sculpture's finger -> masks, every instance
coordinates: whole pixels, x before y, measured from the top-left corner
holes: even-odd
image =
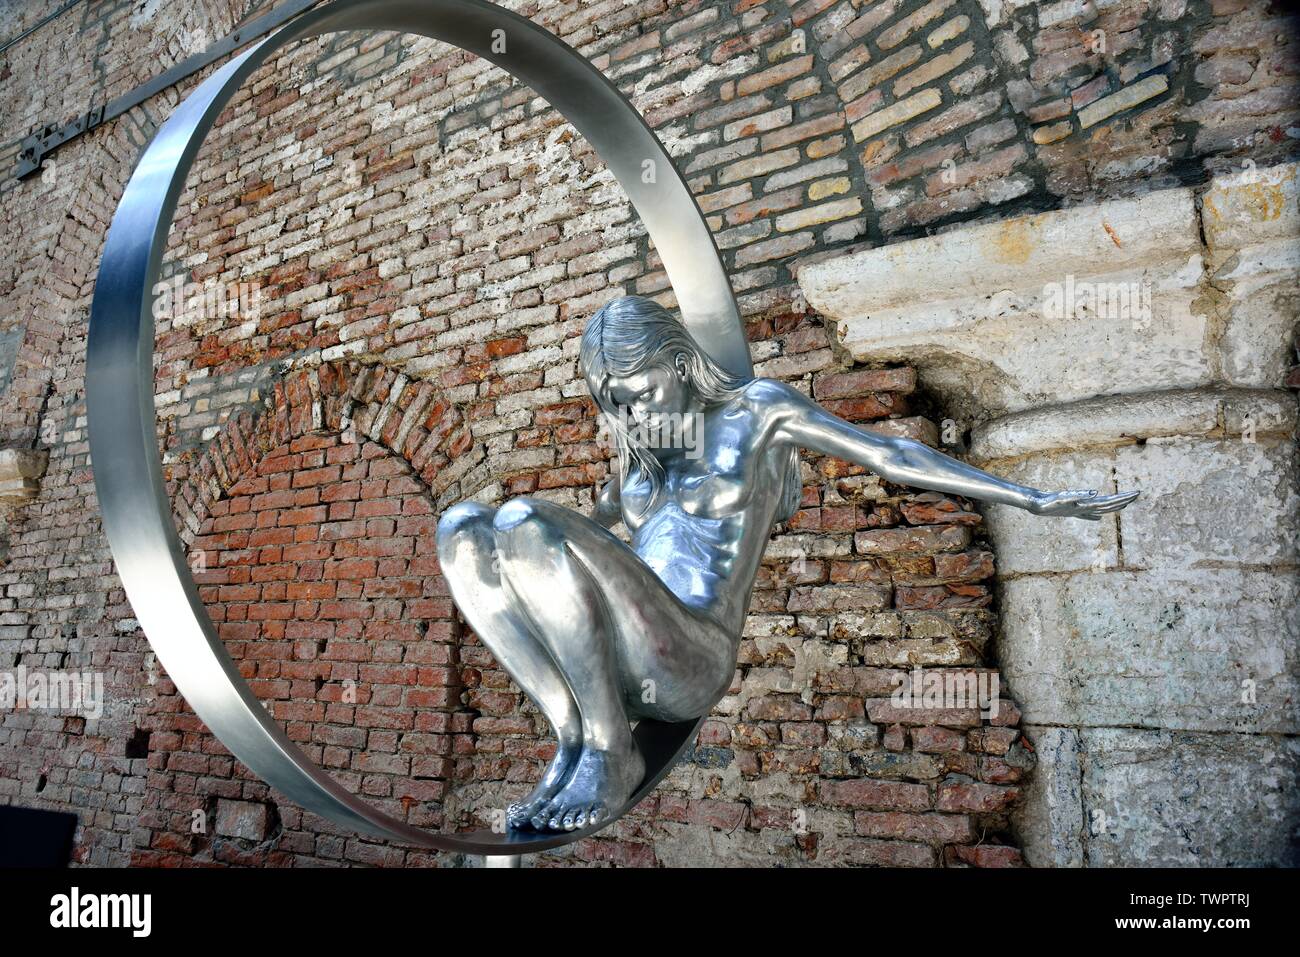
[[[1137,499],[1141,495],[1140,491],[1136,490],[1131,492],[1121,493],[1112,497],[1114,501],[1123,504],[1127,504]]]
[[[1140,493],[1136,491],[1106,497],[1097,501],[1094,506],[1098,511],[1105,512],[1110,512],[1117,511],[1125,507],[1137,498]]]

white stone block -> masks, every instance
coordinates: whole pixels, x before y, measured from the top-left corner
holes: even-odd
[[[1295,786],[1300,770],[1300,740],[1276,736],[1244,734],[1196,734],[1129,728],[1084,728],[1081,732],[1082,802],[1087,816],[1085,865],[1100,867],[1130,866],[1137,861],[1151,867],[1234,867],[1257,866],[1294,867],[1300,864],[1294,829],[1300,813],[1300,790]]]
[[[1300,584],[1294,576],[1229,568],[1199,568],[1024,577],[1001,583],[1003,618],[999,647],[1004,679],[1031,725],[1132,726],[1223,732],[1294,733],[1300,728]]]
[[[1216,177],[1202,198],[1202,218],[1206,243],[1212,249],[1237,249],[1270,240],[1291,240],[1300,233],[1300,168],[1294,162],[1262,169],[1251,166],[1243,171]]]
[[[1118,516],[1123,536],[1123,555],[1126,566],[1159,569],[1229,563],[1253,566],[1288,565],[1293,567],[1300,552],[1300,467],[1293,442],[1267,439],[1246,440],[1232,433],[1223,439],[1154,439],[1142,445],[1115,450],[1114,479],[1119,488],[1141,489],[1144,495]]]

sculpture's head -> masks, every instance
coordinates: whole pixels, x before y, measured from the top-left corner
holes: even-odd
[[[688,331],[659,304],[642,296],[628,296],[611,301],[596,313],[588,323],[581,341],[580,364],[591,391],[604,413],[618,416],[622,412],[634,423],[651,425],[669,415],[683,416],[729,399],[740,392],[749,380],[732,375],[716,364],[698,345]]]
[[[651,450],[662,447],[663,437],[695,439],[707,443],[709,437],[689,421],[709,407],[730,401],[742,392],[751,379],[736,376],[719,366],[698,344],[683,325],[658,303],[640,296],[626,296],[607,303],[589,321],[581,339],[580,364],[592,395],[609,423],[617,443],[624,476],[649,482],[653,493],[646,500],[653,504],[664,478],[663,468]],[[788,517],[797,506],[800,490],[797,452],[792,457],[780,518]],[[670,426],[685,425],[684,432]]]

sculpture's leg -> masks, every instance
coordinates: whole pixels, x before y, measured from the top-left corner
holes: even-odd
[[[582,721],[583,749],[570,779],[533,821],[534,825],[569,830],[620,810],[640,782],[645,767],[631,736],[629,714],[683,720],[705,713],[725,689],[735,668],[735,645],[719,624],[687,608],[626,545],[595,523],[574,512],[543,501],[516,498],[498,510],[494,521],[504,584],[517,598],[516,608],[550,651],[576,697]]]
[[[558,740],[557,752],[531,793],[507,809],[507,822],[513,827],[525,826],[561,787],[578,759],[582,742],[581,721],[574,697],[549,652],[510,606],[511,595],[503,589],[496,565],[493,511],[480,503],[464,502],[446,511],[438,522],[437,545],[442,570],[456,602],[472,628],[519,687],[536,703],[552,726]]]

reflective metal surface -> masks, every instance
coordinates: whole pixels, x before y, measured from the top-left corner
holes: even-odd
[[[154,326],[151,299],[177,198],[203,139],[238,86],[274,52],[292,41],[341,30],[390,30],[423,35],[457,45],[509,71],[556,107],[597,150],[630,198],[659,251],[686,322],[717,361],[741,375],[750,371],[747,348],[732,293],[704,219],[670,158],[646,124],[612,84],[579,54],[538,25],[483,0],[338,0],[307,13],[224,65],[182,102],[147,147],[124,192],[107,237],[93,301],[87,350],[86,389],[93,470],[105,529],[126,593],[161,663],[200,718],[241,761],[290,800],[347,828],[411,844],[477,854],[519,854],[561,845],[581,835],[476,832],[463,835],[430,834],[367,806],[314,765],[268,716],[240,678],[201,604],[171,518],[157,444],[153,389]],[[635,734],[648,771],[629,803],[650,791],[693,737],[698,720],[676,723],[642,721]]]
[[[552,723],[560,749],[531,795],[508,811],[512,828],[562,832],[602,821],[626,805],[646,766],[630,727],[637,721],[688,722],[707,714],[729,688],[756,572],[773,525],[796,509],[801,489],[796,457],[801,448],[860,464],[891,482],[1015,506],[1039,514],[1096,519],[1131,502],[1137,493],[1101,497],[1096,491],[1045,493],[998,478],[909,439],[884,436],[858,428],[826,411],[794,387],[774,380],[731,375],[717,365],[665,310],[649,299],[628,296],[605,305],[588,323],[579,356],[587,384],[610,424],[620,452],[620,475],[602,490],[594,520],[540,499],[516,498],[495,511],[475,502],[456,505],[440,518],[437,543],[442,566],[456,602],[473,629]],[[629,546],[605,529],[621,518],[633,535]]]

